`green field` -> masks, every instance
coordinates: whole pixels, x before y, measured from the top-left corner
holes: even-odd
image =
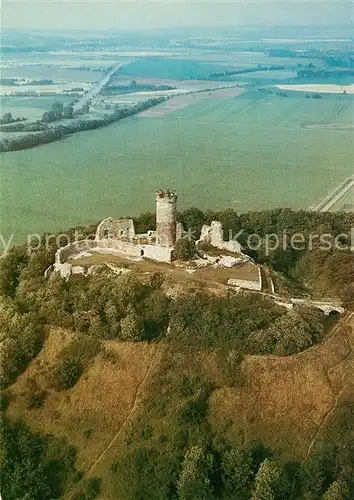
[[[240,211],[286,206],[297,209],[306,208],[332,190],[344,179],[352,174],[354,149],[353,132],[349,130],[331,130],[319,127],[309,129],[303,124],[347,121],[351,119],[353,111],[353,101],[340,96],[336,99],[308,100],[304,96],[284,98],[253,91],[235,98],[223,99],[210,96],[183,109],[160,117],[131,117],[108,127],[76,134],[62,141],[22,151],[2,154],[1,167],[1,233],[6,236],[13,233],[18,242],[28,233],[64,229],[71,225],[95,221],[107,216],[121,216],[154,209],[154,189],[161,187],[176,188],[179,194],[180,208],[190,206],[217,209],[232,207]]]
[[[0,111],[1,116],[8,112],[11,112],[14,118],[20,117],[33,118],[38,118],[42,117],[44,111],[49,110],[54,102],[62,102],[64,105],[73,101],[73,97],[59,95],[61,96],[39,97],[23,97],[19,96],[13,97],[5,97],[1,98]]]
[[[326,97],[322,99],[310,99],[297,93],[285,98],[274,95],[267,95],[257,91],[250,91],[235,98],[222,100],[212,99],[203,100],[193,105],[166,116],[164,120],[191,122],[233,124],[240,126],[265,126],[275,128],[287,126],[293,128],[314,124],[347,123],[352,123],[354,115],[354,99],[348,96],[342,95]]]

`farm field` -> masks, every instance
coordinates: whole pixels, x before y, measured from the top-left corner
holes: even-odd
[[[61,141],[26,150],[4,154],[2,158],[1,209],[1,232],[5,237],[14,234],[14,241],[20,241],[30,233],[60,230],[76,224],[84,224],[99,220],[107,216],[125,216],[153,210],[153,191],[162,186],[169,186],[179,192],[179,207],[197,206],[216,210],[230,207],[243,211],[287,206],[295,209],[306,208],[315,201],[322,198],[352,173],[354,148],[353,133],[348,130],[328,130],[324,128],[305,128],[304,123],[344,122],[350,118],[354,101],[343,97],[318,100],[303,97],[287,98],[252,91],[230,99],[208,98],[164,116],[150,117],[131,117],[104,128],[76,134]]]
[[[269,95],[256,91],[251,91],[244,93],[240,92],[239,97],[221,100],[211,98],[193,103],[189,106],[170,115],[165,119],[183,121],[187,123],[212,123],[231,124],[254,127],[267,126],[274,128],[283,127],[299,128],[308,125],[329,125],[333,123],[352,124],[354,113],[354,100],[344,95],[340,95],[336,98],[326,99],[309,99],[302,95],[297,95],[289,97],[280,97],[276,95]]]
[[[209,51],[211,52],[204,51],[199,53],[183,54],[184,59],[188,60],[192,59],[201,62],[219,64],[226,67],[229,66],[235,69],[239,68],[256,67],[260,64],[263,65],[287,65],[296,66],[297,63],[301,63],[307,65],[312,62],[318,66],[323,66],[322,60],[314,58],[275,57],[271,56],[265,52],[257,51],[241,51],[229,51],[221,52]],[[182,56],[175,56],[174,59],[178,59]]]
[[[354,94],[354,84],[346,85],[327,84],[309,83],[311,84],[278,85],[276,86],[280,89],[291,91],[315,92],[328,93],[332,93],[337,94],[345,92],[349,94]]]
[[[63,96],[61,95],[57,97],[23,97],[19,96],[13,97],[2,97],[0,105],[0,116],[8,112],[11,112],[15,118],[19,117],[34,118],[38,118],[42,117],[44,111],[49,110],[53,103],[59,101],[65,105],[67,103],[72,102],[73,98],[69,96]]]
[[[92,71],[76,69],[71,69],[63,67],[43,66],[24,66],[16,65],[18,66],[2,67],[0,72],[1,78],[17,78],[40,79],[51,79],[56,82],[82,82],[93,83],[101,78],[102,72],[100,71]]]

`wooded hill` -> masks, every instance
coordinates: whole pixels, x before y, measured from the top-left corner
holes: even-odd
[[[349,314],[353,304],[354,258],[349,251],[315,249],[301,252],[279,250],[266,256],[261,248],[252,257],[274,270],[285,282],[307,291],[341,296],[349,311],[337,324],[331,323],[317,310],[301,306],[289,312],[260,294],[242,293],[214,294],[200,286],[172,297],[168,274],[135,272],[118,277],[105,268],[88,277],[76,276],[65,282],[57,276],[47,281],[42,274],[53,260],[56,247],[43,247],[30,254],[25,246],[14,247],[0,261],[0,330],[2,342],[1,382],[2,386],[2,499],[146,499],[342,499],[349,500],[354,489],[354,450],[353,317]],[[218,214],[190,209],[178,215],[184,226],[200,230],[201,224],[217,218],[229,229],[244,229],[244,237],[255,232],[259,234],[326,231],[336,236],[351,230],[353,214],[312,213],[277,210],[238,215],[232,209]],[[135,219],[136,231],[151,225],[151,213]],[[84,230],[91,235],[93,226]]]

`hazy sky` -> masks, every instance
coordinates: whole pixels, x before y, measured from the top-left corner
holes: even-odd
[[[150,29],[166,27],[256,25],[262,24],[269,25],[316,25],[347,24],[353,21],[353,4],[351,0],[272,0],[219,0],[209,1],[203,0],[184,2],[169,0],[152,1],[144,0],[137,1],[109,0],[44,0],[40,1],[24,0],[0,0],[2,13],[1,26],[9,28],[98,29]]]

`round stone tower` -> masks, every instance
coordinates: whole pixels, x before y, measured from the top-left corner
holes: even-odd
[[[160,245],[164,247],[173,247],[176,241],[176,211],[177,197],[176,193],[168,190],[160,190],[156,192],[156,220],[157,242]]]

